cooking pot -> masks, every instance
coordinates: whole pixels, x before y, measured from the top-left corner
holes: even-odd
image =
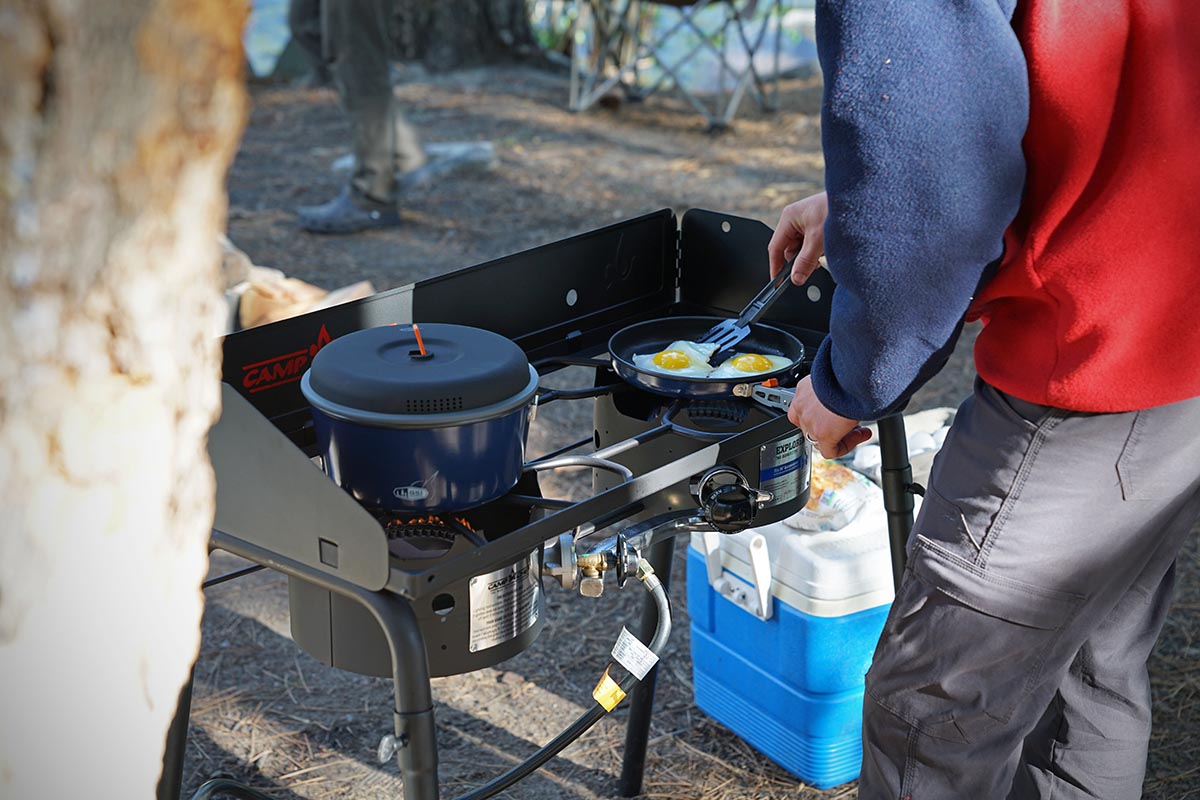
[[[332,341],[317,354],[301,381],[302,392],[312,407],[317,444],[328,476],[365,506],[399,514],[465,510],[500,497],[514,487],[522,472],[530,409],[537,391],[538,377],[522,350],[514,342],[493,332],[459,325],[430,323],[414,326],[385,326],[358,331]]]

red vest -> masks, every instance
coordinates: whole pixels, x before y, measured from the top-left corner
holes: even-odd
[[[967,319],[981,319],[985,326],[974,347],[978,371],[991,385],[1024,400],[1080,411],[1116,412],[1153,407],[1200,395],[1200,0],[1020,0],[1013,22],[1029,64],[1030,122],[1023,144],[1028,170],[1023,204],[1005,236],[1006,252],[999,270],[972,303]]]

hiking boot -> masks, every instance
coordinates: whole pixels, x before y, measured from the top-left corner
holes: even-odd
[[[345,188],[336,198],[322,205],[299,207],[298,212],[298,223],[303,230],[320,234],[350,234],[375,228],[396,227],[401,224],[400,215],[394,204],[380,202],[354,195],[349,188]]]

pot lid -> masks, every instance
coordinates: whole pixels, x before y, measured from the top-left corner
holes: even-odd
[[[524,352],[511,340],[487,330],[451,324],[419,323],[420,345],[413,325],[393,325],[366,329],[342,336],[326,345],[314,358],[307,383],[321,399],[355,410],[387,414],[436,415],[487,407],[510,400],[530,384],[530,369]]]

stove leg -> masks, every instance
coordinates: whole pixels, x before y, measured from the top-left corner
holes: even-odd
[[[163,770],[157,787],[156,800],[179,800],[182,789],[182,782],[194,678],[194,663],[188,679],[180,692],[175,716],[168,730],[164,754]]]
[[[363,591],[360,600],[372,608],[384,631],[392,659],[395,697],[394,729],[397,745],[396,758],[402,776],[405,800],[439,800],[438,760],[432,696],[426,646],[416,618],[409,602],[397,596]]]
[[[630,697],[630,714],[628,723],[619,792],[621,797],[632,797],[641,794],[649,732],[652,716],[658,666],[656,665],[632,691]],[[647,553],[647,559],[665,587],[669,589],[670,577],[673,564],[675,538],[671,537],[654,544]],[[645,598],[640,626],[639,637],[645,642],[651,638],[657,624],[657,606],[650,595]]]
[[[894,585],[898,591],[906,565],[907,557],[906,545],[914,523],[913,517],[914,503],[912,491],[912,471],[908,453],[904,421],[900,413],[878,420],[879,440],[881,451],[881,481],[888,526]]]
[[[396,754],[403,782],[405,800],[435,800],[439,798],[436,737],[433,714],[433,704],[426,646],[411,604],[400,596],[387,592],[368,590],[215,529],[209,550],[223,550],[304,580],[352,599],[367,609],[383,631],[392,662],[395,697],[394,726],[398,747]]]

